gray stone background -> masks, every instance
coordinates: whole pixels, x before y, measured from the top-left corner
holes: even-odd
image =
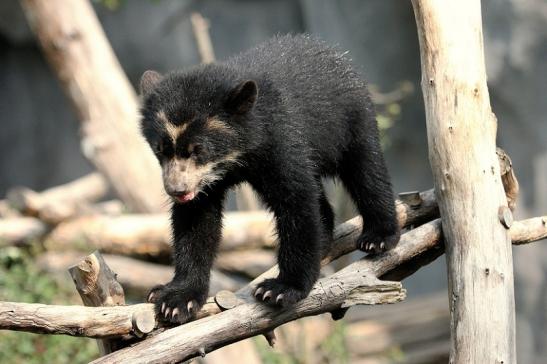
[[[199,60],[189,18],[191,11],[197,11],[210,20],[210,33],[217,58],[221,59],[252,46],[276,33],[309,32],[350,51],[350,55],[371,83],[384,92],[395,89],[401,81],[411,81],[416,91],[403,100],[401,116],[387,133],[391,143],[386,153],[396,192],[428,188],[432,185],[428,162],[423,103],[419,85],[420,75],[419,53],[414,18],[409,1],[391,0],[254,0],[207,0],[203,1],[147,0],[124,1],[115,11],[95,3],[97,12],[114,49],[131,81],[135,84],[143,71],[150,68],[164,71],[196,64]],[[0,167],[0,197],[12,186],[23,185],[38,190],[72,180],[93,170],[80,152],[76,117],[36,45],[16,0],[1,0],[0,5]],[[521,199],[516,218],[523,218],[547,212],[547,4],[546,0],[483,0],[484,33],[490,97],[499,122],[498,142],[512,157],[521,186]],[[547,249],[544,242],[514,249],[519,361],[523,363],[543,363],[547,355]],[[405,283],[411,297],[446,288],[444,258],[420,271]]]

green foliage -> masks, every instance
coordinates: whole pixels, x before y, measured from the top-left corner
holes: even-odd
[[[112,11],[117,10],[124,2],[124,0],[95,0],[93,1],[102,5]]]
[[[341,321],[336,321],[332,332],[323,343],[321,347],[325,354],[328,359],[328,363],[337,364],[344,364],[349,363],[349,353],[347,349],[345,340],[346,332],[346,328],[345,323],[342,319]]]
[[[332,364],[345,364],[349,363],[349,355],[345,341],[345,322],[339,321],[334,324],[334,328],[330,334],[323,342],[320,348],[322,357],[321,362]],[[294,352],[282,352],[271,348],[263,337],[259,336],[254,338],[255,346],[263,364],[297,364],[310,362],[304,356],[298,349],[294,349]],[[290,340],[300,341],[304,345],[304,338],[300,337],[291,337]]]
[[[401,104],[414,92],[414,87],[412,83],[408,81],[403,81],[393,90],[387,93],[381,93],[375,85],[370,85],[371,95],[376,107],[377,114],[377,118],[380,134],[381,143],[384,150],[390,147],[391,141],[388,134],[388,130],[393,127],[394,123],[401,118],[402,110]]]
[[[7,301],[53,304],[82,304],[74,295],[74,291],[60,285],[49,276],[41,272],[33,265],[32,256],[24,250],[12,247],[0,249],[0,300]],[[83,338],[77,338],[60,335],[41,335],[26,333],[6,331],[0,331],[0,363],[6,364],[15,363],[37,364],[42,363],[86,363],[98,356],[98,349],[94,340]]]
[[[93,2],[97,3],[103,6],[112,11],[116,11],[117,10],[126,3],[126,0],[93,0]],[[162,0],[148,0],[152,3],[156,3]]]
[[[299,364],[298,360],[289,354],[274,350],[270,347],[262,335],[254,338],[255,346],[263,364]]]

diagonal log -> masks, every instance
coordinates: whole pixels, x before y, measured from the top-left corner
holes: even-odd
[[[0,302],[0,329],[23,331],[48,334],[61,334],[99,338],[130,335],[136,336],[138,330],[145,333],[150,331],[150,325],[138,326],[142,323],[150,322],[154,315],[153,304],[141,304],[125,306],[103,307],[63,306],[5,302]],[[385,278],[392,274],[399,273],[398,280],[407,276],[405,266],[433,250],[440,251],[439,256],[445,250],[441,240],[440,220],[434,220],[402,235],[400,244],[392,251],[372,257],[367,257],[350,265],[337,273],[336,277],[342,277],[353,272],[363,272],[369,275]],[[542,216],[525,220],[514,222],[510,230],[514,245],[518,245],[547,238],[547,216]],[[203,318],[219,312],[218,305],[211,300],[204,306],[199,318]],[[187,330],[190,324],[182,325]],[[316,287],[320,286],[324,281],[320,281]],[[249,327],[253,328],[253,324],[249,322]],[[250,306],[244,303],[240,306]],[[257,331],[254,335],[262,333]]]
[[[442,237],[441,223],[438,218],[404,234],[399,245],[394,250],[372,257],[367,257],[348,266],[328,278],[319,281],[308,298],[291,308],[281,310],[271,309],[257,303],[244,303],[220,314],[192,322],[163,332],[130,348],[126,348],[98,359],[92,363],[113,363],[130,362],[139,363],[162,362],[177,362],[189,359],[242,339],[265,333],[286,322],[308,315],[315,315],[350,306],[354,304],[373,303],[373,300],[369,301],[371,286],[375,297],[383,295],[377,290],[379,282],[376,278],[397,270],[402,264],[417,258],[439,245]],[[526,220],[522,222],[515,222],[519,238],[530,239],[523,232],[526,226],[535,225]],[[400,294],[393,290],[392,283],[384,282],[387,286],[381,288],[390,290],[389,301],[401,298]],[[529,234],[538,237],[547,235],[547,229],[544,225],[542,235],[535,229],[531,229]],[[364,294],[351,295],[355,290]]]

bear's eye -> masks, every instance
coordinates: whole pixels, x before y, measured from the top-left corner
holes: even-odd
[[[156,145],[154,149],[155,153],[159,155],[163,154],[164,150],[164,144],[163,140],[160,140]]]
[[[198,144],[193,144],[189,146],[188,151],[191,157],[192,156],[196,156],[202,153],[204,149],[202,145]]]

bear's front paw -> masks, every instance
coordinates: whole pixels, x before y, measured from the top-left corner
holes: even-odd
[[[365,252],[370,254],[379,253],[389,250],[393,249],[398,243],[400,238],[400,231],[398,230],[393,233],[380,233],[373,231],[368,231],[364,231],[357,240],[357,248]]]
[[[148,301],[155,304],[156,317],[158,321],[167,322],[174,324],[181,324],[186,322],[193,318],[197,312],[201,309],[207,298],[207,289],[201,289],[188,287],[183,284],[178,284],[172,282],[166,285],[160,285],[153,287],[147,297]]]
[[[286,307],[292,305],[306,297],[308,295],[309,291],[299,289],[277,279],[268,279],[256,285],[257,287],[254,292],[254,296],[259,302],[263,302],[273,306],[277,306]]]

